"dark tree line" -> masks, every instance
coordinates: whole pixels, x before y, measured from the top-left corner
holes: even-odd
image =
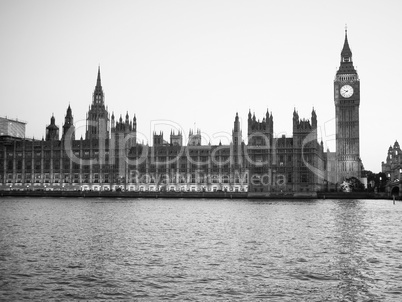
[[[386,174],[382,172],[378,173],[374,173],[371,171],[363,171],[364,175],[363,176],[367,177],[367,190],[370,191],[374,191],[376,188],[377,192],[385,192],[385,188],[389,179]]]

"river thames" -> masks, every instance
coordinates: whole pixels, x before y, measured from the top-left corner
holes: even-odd
[[[319,200],[287,201],[151,199],[17,198],[1,198],[0,203],[0,301],[124,300],[131,301],[327,301],[402,301],[402,202],[389,200]]]

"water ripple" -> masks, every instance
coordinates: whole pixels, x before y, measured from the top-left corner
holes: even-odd
[[[402,297],[400,256],[402,252],[402,242],[398,230],[402,229],[402,204],[393,205],[387,201],[354,200],[350,201],[327,200],[323,201],[286,201],[266,202],[210,200],[156,200],[60,199],[10,199],[1,200],[0,209],[0,300],[12,301],[53,300],[65,300],[216,301],[400,301]]]

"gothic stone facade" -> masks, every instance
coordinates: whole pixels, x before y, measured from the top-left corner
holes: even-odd
[[[0,181],[2,188],[26,190],[113,190],[120,189],[140,191],[216,191],[289,192],[296,192],[300,191],[313,192],[321,189],[322,181],[312,168],[322,171],[324,164],[323,148],[317,141],[317,117],[313,109],[311,121],[300,120],[295,110],[293,118],[293,138],[273,138],[273,115],[268,113],[261,123],[249,114],[248,124],[249,144],[243,142],[239,117],[236,113],[233,128],[231,145],[201,145],[201,132],[190,130],[187,144],[183,146],[183,134],[171,132],[169,143],[163,139],[163,133],[154,133],[152,146],[136,143],[137,124],[136,117],[131,120],[128,114],[116,120],[113,112],[110,118],[105,105],[99,70],[92,102],[87,115],[87,125],[85,138],[76,139],[72,109],[68,106],[60,139],[59,130],[53,115],[46,129],[45,139],[39,140],[18,138],[3,140],[0,145]]]
[[[394,145],[389,147],[387,157],[385,162],[382,162],[382,172],[385,173],[388,178],[387,191],[393,195],[397,195],[402,196],[402,151],[398,142],[395,141]]]
[[[91,105],[87,114],[87,123],[85,138],[76,139],[71,106],[67,109],[61,137],[53,115],[50,124],[46,128],[46,138],[41,140],[14,138],[4,138],[0,142],[0,188],[19,189],[113,190],[119,188],[128,190],[223,191],[245,191],[262,194],[294,192],[315,192],[323,189],[330,176],[324,170],[329,166],[333,167],[337,176],[330,178],[341,182],[345,177],[360,176],[359,129],[359,114],[360,92],[359,79],[353,66],[352,57],[346,34],[341,56],[341,64],[334,81],[336,120],[336,151],[330,158],[335,163],[328,163],[328,153],[324,152],[322,143],[317,142],[317,116],[314,108],[309,119],[300,119],[296,109],[293,113],[293,137],[275,137],[273,127],[273,115],[267,111],[261,121],[249,112],[248,117],[248,145],[243,142],[238,113],[236,114],[232,134],[232,142],[228,145],[201,145],[201,131],[190,131],[187,143],[183,144],[183,130],[177,133],[171,132],[169,143],[163,139],[163,133],[154,133],[152,146],[137,143],[137,121],[135,115],[131,121],[128,113],[117,120],[113,113],[111,117],[105,104],[99,68]]]
[[[325,158],[323,150],[323,144],[318,143],[317,138],[317,118],[315,110],[312,111],[311,121],[304,119],[300,119],[296,109],[293,114],[293,137],[289,137],[283,136],[279,138],[275,138],[273,134],[273,116],[268,111],[262,121],[256,120],[255,115],[251,116],[251,111],[248,117],[248,135],[249,143],[247,147],[247,153],[249,160],[249,172],[250,176],[249,187],[249,191],[254,193],[261,192],[267,193],[272,192],[282,193],[291,192],[314,192],[322,190],[324,182],[324,176],[323,172],[325,163]]]

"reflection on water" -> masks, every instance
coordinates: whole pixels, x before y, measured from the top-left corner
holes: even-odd
[[[337,207],[333,209],[334,219],[334,227],[336,234],[335,240],[337,269],[340,281],[338,285],[339,292],[341,300],[352,301],[360,301],[363,297],[375,299],[375,295],[371,293],[373,282],[369,275],[365,273],[369,271],[367,260],[368,256],[364,254],[371,238],[366,237],[368,230],[368,223],[366,219],[367,211],[363,203],[358,200],[343,200],[337,202]]]
[[[401,247],[402,241],[395,231],[400,225],[400,207],[394,207],[387,201],[371,201],[348,200],[346,201],[338,201],[334,210],[334,225],[336,232],[337,262],[340,281],[338,285],[342,300],[349,301],[358,301],[367,300],[376,301],[380,299],[386,301],[397,301],[401,299],[402,288],[398,283],[402,280],[401,267],[395,260],[401,256]]]
[[[389,201],[350,200],[298,201],[156,200],[76,199],[9,199],[0,199],[0,300],[73,300],[77,299],[134,300],[152,301],[167,300],[187,300],[214,301],[219,299],[242,301],[400,301],[402,297],[402,266],[399,261],[402,255],[401,225],[402,203],[393,204]]]

